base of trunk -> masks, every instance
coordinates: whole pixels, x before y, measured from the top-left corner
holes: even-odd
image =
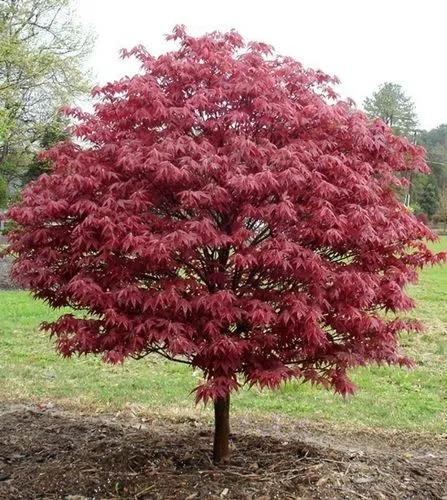
[[[213,459],[214,463],[222,463],[227,462],[230,454],[229,447],[229,440],[230,428],[229,421],[230,395],[224,398],[218,398],[214,403],[215,427],[213,453]]]

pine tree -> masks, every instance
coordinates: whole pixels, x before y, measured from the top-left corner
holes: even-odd
[[[364,108],[367,114],[371,118],[382,118],[386,124],[392,128],[397,135],[403,135],[407,137],[411,137],[416,129],[418,121],[413,102],[404,92],[401,85],[395,83],[387,82],[382,84],[372,96],[365,99],[364,104]]]
[[[437,189],[435,184],[430,180],[427,182],[425,182],[424,186],[420,194],[418,202],[423,212],[427,214],[428,218],[431,219],[436,212],[438,208],[439,201],[439,197]]]

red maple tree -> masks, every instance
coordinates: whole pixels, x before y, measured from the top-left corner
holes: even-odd
[[[403,287],[417,279],[417,269],[444,258],[429,251],[422,241],[436,237],[401,204],[396,193],[406,181],[398,172],[427,171],[422,149],[394,135],[382,121],[370,121],[349,102],[340,100],[332,87],[337,81],[320,71],[305,68],[292,58],[276,56],[266,43],[245,43],[237,32],[213,33],[195,39],[178,26],[169,38],[179,41],[178,50],[154,57],[140,47],[124,54],[138,57],[142,72],[94,90],[94,112],[66,111],[79,120],[73,130],[74,140],[60,144],[45,154],[55,168],[24,189],[22,201],[8,212],[17,227],[9,235],[10,249],[16,256],[13,272],[15,279],[53,307],[86,311],[85,316],[68,314],[42,326],[56,337],[58,350],[65,355],[94,353],[113,363],[154,353],[201,369],[205,381],[196,389],[197,400],[213,400],[215,411],[214,460],[224,460],[228,454],[230,393],[245,383],[273,389],[291,377],[317,383],[344,394],[354,391],[346,370],[369,362],[408,363],[397,351],[400,331],[420,329],[419,323],[382,315],[381,311],[406,311],[414,305]]]

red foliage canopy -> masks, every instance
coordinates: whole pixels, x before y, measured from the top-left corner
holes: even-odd
[[[223,398],[243,381],[272,388],[293,376],[324,385],[344,394],[354,390],[345,370],[369,362],[402,363],[397,344],[399,331],[419,329],[418,323],[381,316],[381,310],[406,311],[414,305],[402,288],[417,279],[416,269],[444,258],[431,253],[421,241],[435,236],[402,205],[395,193],[405,181],[397,172],[426,171],[423,150],[396,136],[380,121],[371,122],[350,103],[339,100],[331,86],[337,82],[322,72],[307,69],[291,58],[275,56],[267,44],[247,43],[236,33],[213,33],[196,39],[179,26],[170,38],[179,41],[179,49],[156,58],[140,47],[123,54],[141,60],[142,73],[95,89],[95,112],[67,111],[79,120],[72,133],[83,141],[62,143],[45,155],[54,163],[54,170],[26,187],[22,201],[8,212],[17,227],[10,235],[10,251],[17,255],[13,272],[16,280],[55,308],[66,306],[87,312],[85,316],[66,314],[43,327],[56,336],[59,351],[64,355],[98,353],[110,362],[157,353],[202,369],[205,381],[197,390],[197,399]]]

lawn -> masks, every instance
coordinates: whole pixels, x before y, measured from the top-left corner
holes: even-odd
[[[137,361],[128,361],[120,366],[110,366],[93,357],[66,359],[60,357],[52,350],[52,341],[38,330],[39,322],[57,317],[55,312],[35,301],[25,292],[3,292],[0,296],[0,381],[2,389],[0,399],[10,401],[33,401],[75,405],[94,410],[118,410],[129,406],[145,410],[175,414],[194,414],[211,415],[210,409],[195,408],[191,390],[199,383],[200,375],[181,365],[154,358]],[[418,285],[412,288],[410,293],[417,301],[418,307],[411,315],[425,321],[426,330],[422,335],[402,337],[406,352],[416,361],[416,367],[410,370],[393,367],[373,367],[359,369],[353,372],[353,378],[359,389],[357,394],[344,400],[328,391],[297,383],[289,383],[276,392],[243,389],[233,397],[234,412],[279,413],[287,416],[326,421],[358,427],[417,428],[435,432],[445,432],[447,422],[447,266],[424,270]],[[435,246],[439,249],[447,249],[447,236]]]

